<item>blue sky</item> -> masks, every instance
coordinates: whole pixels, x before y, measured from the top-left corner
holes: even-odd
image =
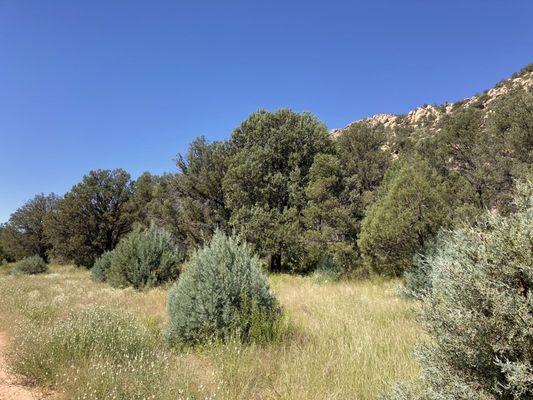
[[[455,1],[260,1],[121,1],[117,0],[55,1],[0,0],[0,221],[7,221],[9,214],[38,192],[64,193],[90,169],[123,167],[135,177],[146,170],[156,173],[174,170],[173,158],[197,136],[204,135],[210,140],[227,138],[240,121],[259,108],[273,110],[283,107],[312,112],[330,128],[339,128],[356,119],[378,113],[402,113],[422,104],[457,100],[482,91],[533,61],[533,1]]]

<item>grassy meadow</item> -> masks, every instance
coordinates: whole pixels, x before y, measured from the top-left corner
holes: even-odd
[[[416,321],[416,304],[397,296],[396,291],[399,281],[379,279],[335,282],[322,281],[312,277],[276,275],[270,277],[271,284],[287,315],[285,336],[280,342],[268,344],[242,344],[237,341],[177,349],[168,347],[165,340],[167,287],[138,292],[132,289],[112,289],[107,284],[94,283],[86,270],[67,266],[52,266],[48,274],[33,276],[13,276],[8,274],[9,265],[0,268],[0,327],[12,337],[8,358],[11,368],[34,384],[54,388],[63,399],[284,399],[376,399],[393,382],[410,380],[418,375],[418,367],[413,355],[413,348],[421,333]]]

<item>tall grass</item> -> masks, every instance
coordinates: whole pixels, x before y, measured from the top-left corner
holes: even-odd
[[[88,272],[69,267],[52,266],[50,274],[39,276],[13,276],[0,274],[0,326],[12,333],[12,346],[9,359],[13,368],[38,383],[55,387],[69,399],[177,399],[378,399],[381,391],[394,381],[414,379],[419,371],[411,354],[420,332],[415,321],[415,304],[395,295],[396,281],[383,280],[326,282],[308,278],[281,275],[270,277],[271,283],[287,314],[292,328],[290,336],[270,344],[242,344],[237,340],[179,349],[167,348],[163,335],[167,323],[166,310],[166,287],[140,293],[132,289],[117,290],[90,280]]]

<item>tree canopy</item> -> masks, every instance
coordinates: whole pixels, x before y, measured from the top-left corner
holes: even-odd
[[[106,251],[113,249],[122,237],[131,230],[135,212],[132,202],[132,186],[130,175],[122,169],[114,170],[100,170],[92,171],[70,190],[57,204],[57,208],[49,216],[46,226],[46,234],[53,246],[53,251],[55,256],[65,260],[70,260],[79,265],[91,267],[97,257]]]
[[[298,256],[300,252],[298,236],[302,233],[302,212],[306,204],[305,190],[309,180],[309,171],[317,154],[325,154],[334,152],[332,141],[325,126],[309,113],[299,114],[289,110],[283,109],[276,112],[259,111],[253,114],[234,130],[229,143],[231,155],[223,185],[225,199],[232,213],[230,222],[232,227],[256,247],[260,254],[269,258],[270,269],[274,271],[287,270],[295,270],[299,268]]]

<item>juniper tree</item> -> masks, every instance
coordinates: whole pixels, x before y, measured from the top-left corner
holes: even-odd
[[[345,273],[354,268],[358,254],[356,242],[357,234],[357,221],[352,214],[349,206],[345,201],[343,204],[345,187],[343,169],[340,161],[336,155],[326,154],[318,154],[315,159],[309,173],[309,183],[306,189],[306,196],[308,201],[303,213],[305,218],[305,233],[302,238],[305,244],[305,253],[301,261],[307,270],[319,268],[332,268],[339,273]]]
[[[372,202],[375,189],[380,185],[392,159],[392,151],[388,146],[386,129],[381,126],[372,127],[363,122],[349,125],[335,141],[336,149],[342,168],[344,183],[344,198],[349,204],[355,218],[360,220],[364,215],[365,208]]]
[[[211,237],[215,230],[226,231],[230,216],[230,211],[226,203],[223,191],[222,184],[227,168],[229,153],[227,144],[223,142],[216,142],[208,143],[203,136],[192,142],[186,155],[178,155],[176,162],[179,172],[172,176],[169,189],[173,207],[175,211],[176,225],[181,240],[190,248],[198,247]]]
[[[359,247],[367,264],[373,269],[380,272],[393,275],[400,275],[411,262],[413,255],[424,247],[425,242],[435,235],[441,226],[445,224],[449,218],[452,201],[449,197],[448,188],[445,182],[431,167],[427,162],[419,158],[409,160],[403,160],[388,172],[377,200],[368,208],[366,216],[362,223],[361,233],[358,242]]]
[[[439,124],[440,131],[431,142],[433,147],[429,161],[446,174],[457,174],[466,179],[475,194],[474,203],[478,208],[498,208],[505,211],[507,206],[511,203],[511,195],[515,179],[522,178],[531,172],[533,161],[533,104],[533,90],[526,88],[509,91],[506,96],[491,101],[485,110],[474,107],[462,108],[444,117]]]
[[[27,202],[13,213],[5,227],[3,238],[6,253],[10,254],[12,258],[18,259],[35,255],[39,256],[45,260],[48,260],[48,254],[51,249],[51,245],[48,239],[45,235],[44,228],[45,220],[54,210],[59,199],[54,193],[47,195],[43,194],[39,194]]]
[[[82,181],[74,186],[57,204],[56,210],[50,214],[45,223],[46,234],[53,245],[53,253],[66,261],[71,261],[81,266],[91,267],[97,257],[106,251],[112,250],[123,236],[131,230],[135,214],[132,204],[132,187],[129,174],[119,168],[115,170],[100,170],[92,171],[84,177]]]
[[[232,153],[223,185],[226,201],[232,212],[231,224],[248,241],[254,244],[262,256],[270,257],[270,270],[279,271],[283,269],[297,269],[301,243],[297,239],[302,230],[302,211],[305,205],[305,189],[309,179],[308,175],[315,156],[321,153],[331,153],[333,149],[332,141],[325,126],[309,113],[299,114],[287,109],[282,109],[275,112],[258,111],[245,120],[232,134],[230,144]]]
[[[132,195],[131,199],[132,203],[132,209],[135,215],[134,214],[135,225],[144,228],[150,227],[154,217],[152,214],[151,203],[153,202],[160,179],[161,178],[148,172],[145,172],[132,183]]]

